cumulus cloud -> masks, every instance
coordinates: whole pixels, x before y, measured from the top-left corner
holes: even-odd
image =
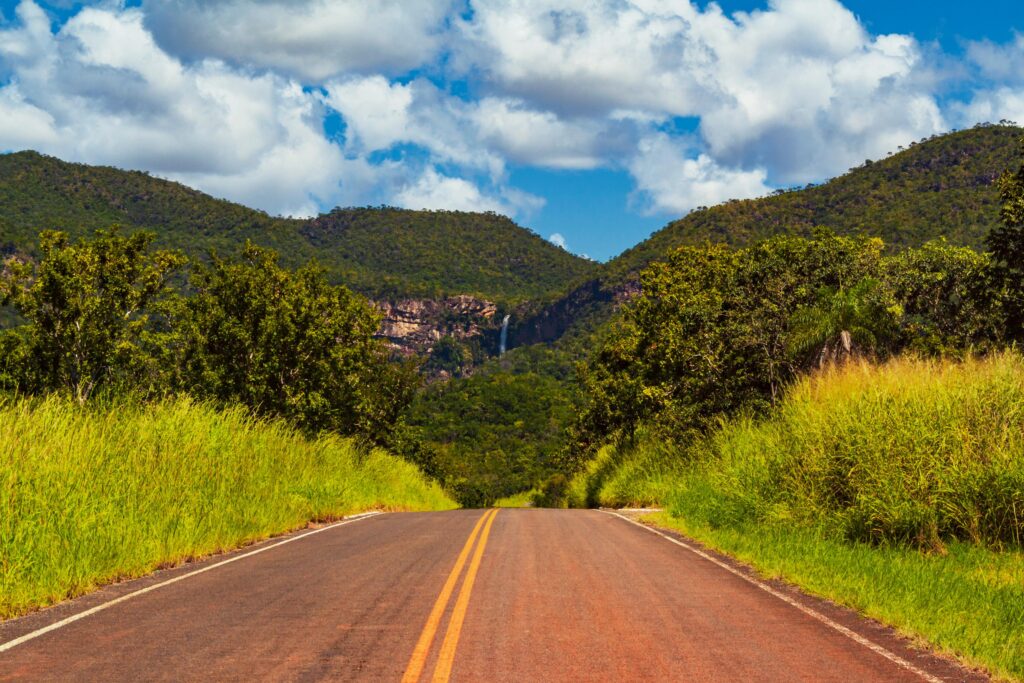
[[[967,49],[968,65],[975,73],[974,83],[983,83],[984,87],[976,87],[968,101],[954,103],[951,108],[957,125],[965,127],[978,122],[994,122],[1006,120],[1024,123],[1024,34],[1017,33],[1012,41],[1006,44],[997,44],[987,40],[968,43]]]
[[[1012,42],[1005,44],[998,44],[988,40],[969,42],[967,48],[967,55],[971,64],[979,69],[982,77],[989,80],[1010,84],[1024,84],[1024,34],[1016,33]]]
[[[567,243],[565,237],[561,234],[556,232],[551,234],[548,239],[551,243],[563,249],[567,249]]]
[[[1007,86],[1003,86],[994,89],[975,92],[970,102],[954,104],[953,110],[959,123],[965,127],[977,122],[995,122],[1006,120],[1020,123],[1024,123],[1024,88],[1015,88]]]
[[[533,109],[520,99],[488,97],[483,99],[470,110],[467,117],[475,129],[477,139],[513,161],[523,164],[562,169],[589,169],[603,165],[610,152],[616,147],[622,150],[628,148],[630,131],[613,122],[603,122],[592,119],[565,120],[552,112]]]
[[[389,149],[397,145],[412,144],[429,151],[436,161],[449,162],[487,173],[497,181],[505,172],[505,159],[480,143],[468,118],[472,103],[445,94],[435,85],[424,79],[418,79],[406,84],[392,82],[380,75],[328,82],[325,87],[327,104],[342,115],[347,124],[346,147],[351,153],[360,154]]]
[[[306,214],[335,193],[344,161],[342,151],[322,136],[322,104],[293,81],[274,74],[253,75],[237,71],[214,59],[186,66],[160,49],[144,26],[141,10],[84,8],[53,34],[44,11],[29,0],[18,5],[19,24],[4,31],[0,54],[13,77],[0,91],[0,146],[7,150],[33,148],[67,159],[144,169],[268,211]]]
[[[639,145],[639,152],[631,163],[630,169],[634,176],[646,210],[650,212],[686,213],[699,206],[709,206],[731,199],[743,199],[761,196],[771,191],[766,182],[767,173],[762,169],[748,171],[721,167],[705,153],[692,158],[683,146],[662,133],[643,139]]]
[[[452,208],[528,212],[537,209],[539,198],[501,186],[504,162],[496,156],[477,152],[458,128],[467,117],[447,114],[441,94],[427,81],[401,87],[380,76],[353,80],[323,95],[302,87],[298,81],[272,72],[249,73],[212,58],[186,64],[161,49],[146,28],[142,10],[85,8],[54,33],[45,12],[33,2],[20,4],[16,24],[0,33],[0,60],[13,76],[0,90],[0,150],[36,149],[65,159],[143,169],[229,199],[284,215],[309,215],[333,205],[390,202],[440,209],[448,199]],[[485,194],[471,181],[394,160],[371,162],[367,154],[405,140],[429,148],[438,159],[485,171],[495,178],[495,193]],[[343,111],[352,134],[346,150],[327,139],[322,126],[327,105]]]
[[[441,48],[447,16],[459,6],[454,0],[376,0],[369,2],[356,0],[146,0],[145,5],[147,23],[161,45],[174,54],[194,60],[216,57],[235,64],[275,70],[311,82],[320,82],[332,76],[353,73],[399,74],[430,62]]]
[[[702,10],[693,3],[662,0],[597,3],[586,0],[476,0],[473,15],[458,24],[466,45],[454,63],[468,71],[482,68],[497,89],[543,106],[554,114],[655,123],[677,117],[699,117],[706,153],[727,166],[769,169],[773,180],[782,183],[804,182],[841,171],[871,155],[881,154],[894,139],[902,143],[943,130],[944,122],[928,86],[918,44],[909,36],[869,36],[855,16],[836,0],[772,0],[768,9],[726,16],[715,3]]]
[[[484,196],[475,185],[463,179],[443,176],[430,167],[417,181],[401,189],[395,198],[399,205],[407,208],[435,210],[444,209],[470,211],[497,211],[502,209],[501,203],[493,197]]]

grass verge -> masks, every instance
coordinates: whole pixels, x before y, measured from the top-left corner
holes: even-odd
[[[221,411],[183,399],[145,407],[126,404],[85,410],[60,399],[0,402],[0,618],[8,618],[91,590],[103,583],[144,574],[160,567],[235,547],[307,524],[370,509],[436,510],[457,507],[436,484],[429,482],[413,465],[381,451],[363,452],[349,441],[329,436],[310,441],[280,421],[256,420],[240,409]]]

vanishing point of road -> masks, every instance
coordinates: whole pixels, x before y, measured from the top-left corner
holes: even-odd
[[[279,537],[249,548],[116,585],[0,626],[0,680],[148,681],[152,680],[560,681],[954,681],[981,679],[978,674],[916,648],[876,623],[773,582],[763,582],[746,569],[681,538],[655,532],[607,512],[525,509],[372,515]]]

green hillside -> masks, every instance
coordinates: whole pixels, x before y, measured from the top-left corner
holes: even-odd
[[[376,209],[338,209],[304,223],[298,231],[316,250],[329,253],[331,260],[319,256],[336,271],[344,274],[344,280],[359,290],[388,294],[412,291],[428,296],[438,296],[445,293],[478,293],[493,297],[534,299],[562,293],[571,283],[596,273],[600,266],[552,245],[531,231],[522,228],[506,217],[492,213],[472,213],[456,211],[415,211],[384,207]]]
[[[78,238],[114,224],[156,232],[158,246],[176,248],[197,256],[212,250],[233,254],[247,239],[280,252],[284,265],[299,266],[314,258],[328,270],[329,278],[371,296],[435,296],[445,294],[475,294],[488,298],[512,301],[556,295],[577,280],[596,272],[597,265],[559,248],[502,216],[481,213],[410,211],[391,208],[340,209],[309,221],[279,218],[198,192],[182,185],[137,172],[69,163],[33,152],[0,155],[0,251],[32,253],[41,229],[61,229]]]
[[[734,201],[696,211],[670,224],[608,263],[609,273],[620,276],[639,269],[676,247],[711,241],[743,247],[777,234],[809,235],[815,226],[826,226],[843,235],[864,234],[882,237],[892,248],[917,245],[943,236],[955,244],[981,248],[987,232],[999,222],[998,195],[992,181],[1016,163],[1017,143],[1024,130],[1015,126],[986,125],[929,139],[885,159],[872,161],[824,184],[775,194],[761,199]]]

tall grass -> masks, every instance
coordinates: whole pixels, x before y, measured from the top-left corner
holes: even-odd
[[[750,520],[818,525],[843,538],[874,543],[897,543],[942,552],[944,542],[959,540],[995,547],[1020,547],[1024,532],[1024,359],[1010,353],[992,358],[955,363],[904,359],[881,366],[853,364],[808,378],[795,386],[768,421],[737,420],[714,433],[688,457],[702,465],[701,473],[715,491],[714,502],[707,498],[707,487],[680,486],[668,498],[674,512],[700,513],[712,525]]]
[[[686,471],[687,457],[681,457],[680,448],[664,441],[656,434],[641,432],[632,442],[618,446],[606,445],[570,483],[568,501],[570,507],[642,507],[662,504],[671,495],[679,478]]]
[[[331,437],[309,440],[278,421],[256,420],[240,409],[221,411],[183,399],[150,406],[120,405],[84,410],[59,399],[0,402],[0,619],[80,593],[109,580],[146,573],[157,567],[233,547],[318,520],[325,520],[367,509],[443,509],[455,506],[436,484],[429,483],[415,467],[382,451],[362,452],[349,441]]]

